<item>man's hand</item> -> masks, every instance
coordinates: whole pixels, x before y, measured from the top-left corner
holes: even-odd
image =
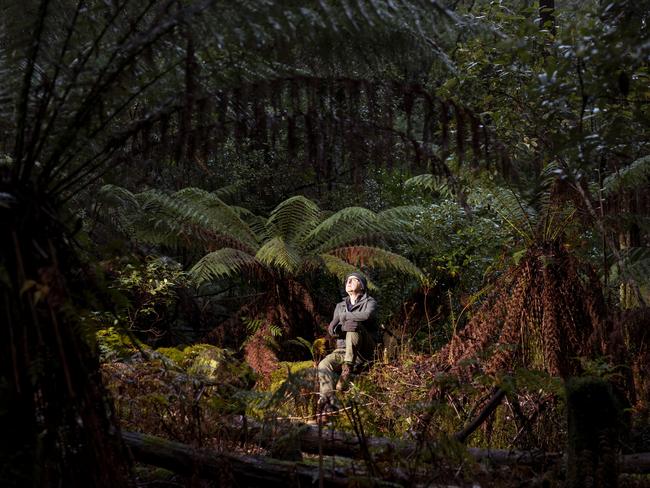
[[[343,324],[341,329],[345,332],[356,332],[358,328],[359,324],[360,323],[350,320],[346,320]]]
[[[328,332],[330,336],[337,337],[341,328],[341,324],[338,322],[333,322],[329,324],[328,328]]]

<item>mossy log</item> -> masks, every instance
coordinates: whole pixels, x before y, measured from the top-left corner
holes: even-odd
[[[259,456],[249,456],[218,452],[205,449],[198,449],[188,445],[145,434],[133,432],[123,432],[123,437],[135,460],[144,463],[165,468],[179,474],[217,480],[224,486],[232,485],[233,481],[240,486],[269,488],[276,487],[286,488],[292,486],[313,486],[320,478],[318,468],[301,463],[277,460]],[[327,469],[322,472],[323,486],[334,487],[348,486],[348,476],[338,470]]]
[[[236,438],[243,439],[273,450],[278,439],[290,438],[297,440],[301,452],[313,454],[321,453],[324,455],[346,457],[361,459],[363,455],[358,438],[353,433],[332,429],[328,426],[324,426],[320,433],[317,425],[287,422],[277,422],[263,425],[248,419],[244,430],[241,420],[233,421],[231,434]],[[547,466],[563,460],[563,453],[559,452],[526,451],[499,449],[471,448],[467,448],[468,454],[478,462],[484,462],[494,465],[528,465],[538,467]],[[412,456],[417,448],[416,442],[408,440],[396,440],[378,437],[366,437],[365,442],[375,457],[382,458]],[[638,453],[620,456],[619,463],[620,472],[625,473],[650,474],[650,453]]]
[[[316,486],[321,475],[318,467],[304,463],[279,460],[267,457],[239,455],[195,448],[188,445],[140,433],[124,432],[122,436],[136,461],[161,467],[183,475],[218,480],[224,485],[230,485],[233,481],[243,486],[264,487]],[[477,460],[495,465],[532,464],[539,466],[560,461],[561,454],[546,454],[524,451],[493,450],[469,448],[468,453]],[[322,453],[359,458],[361,454],[356,437],[343,432],[323,430],[321,443]],[[650,452],[621,456],[619,467],[622,473],[650,474]],[[368,439],[376,455],[380,452],[402,455],[415,449],[414,443],[405,442],[397,443],[381,438]],[[350,474],[343,469],[329,467],[322,472],[323,486],[349,486]],[[314,426],[301,426],[299,437],[302,451],[318,453],[318,428]],[[363,481],[380,486],[391,486],[391,483],[365,476]],[[397,472],[391,474],[393,479],[400,479],[404,475]],[[361,477],[358,470],[355,477],[358,481]],[[248,433],[253,434],[257,427],[253,427]]]
[[[263,425],[247,419],[245,430],[241,421],[233,423],[234,430],[230,432],[234,437],[256,443],[272,450],[284,450],[275,443],[290,439],[297,441],[300,452],[363,459],[363,452],[359,440],[353,433],[331,429],[329,426],[324,426],[319,433],[318,425],[301,424],[286,422],[278,422]],[[468,454],[479,462],[485,462],[495,465],[528,465],[543,467],[554,463],[561,459],[562,453],[546,453],[539,451],[517,451],[498,449],[467,448]],[[392,457],[401,459],[412,458],[418,449],[417,442],[410,440],[399,440],[377,437],[365,437],[364,442],[375,458],[386,460]]]

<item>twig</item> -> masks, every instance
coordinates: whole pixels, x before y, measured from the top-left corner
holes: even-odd
[[[502,401],[505,396],[505,390],[498,388],[491,398],[488,403],[475,419],[468,425],[460,431],[453,435],[455,439],[462,443],[486,420]]]

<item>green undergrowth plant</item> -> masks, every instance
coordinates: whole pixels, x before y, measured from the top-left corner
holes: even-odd
[[[246,408],[247,392],[253,384],[253,373],[247,365],[237,360],[231,351],[204,344],[197,344],[182,349],[176,348],[145,349],[126,360],[105,362],[102,366],[104,380],[114,397],[116,412],[124,429],[155,435],[194,445],[218,447],[219,443],[231,438],[232,431],[228,419],[234,415],[243,414]]]
[[[112,327],[121,328],[130,335],[153,347],[186,343],[196,339],[195,327],[198,320],[198,313],[192,299],[191,282],[190,278],[177,262],[167,257],[149,256],[144,259],[138,259],[134,256],[127,256],[101,262],[101,270],[105,277],[105,294],[109,296],[114,305],[112,311],[91,312],[100,328]]]
[[[316,413],[315,409],[318,389],[318,384],[315,366],[312,360],[294,362],[280,362],[275,370],[263,381],[259,381],[256,385],[257,399],[249,405],[247,413],[261,420],[307,420]]]
[[[352,387],[342,398],[344,402],[352,402],[358,409],[358,417],[363,423],[365,434],[398,439],[429,439],[435,443],[453,439],[454,435],[475,419],[485,406],[497,385],[506,391],[506,398],[487,421],[469,437],[466,445],[485,448],[557,450],[565,438],[566,430],[564,414],[563,384],[561,379],[543,372],[520,368],[512,376],[497,377],[479,374],[471,381],[459,381],[457,377],[432,369],[432,356],[408,353],[391,362],[378,361],[367,371],[357,377]],[[337,424],[342,428],[351,429],[350,423],[344,419]],[[432,398],[431,391],[444,392]]]

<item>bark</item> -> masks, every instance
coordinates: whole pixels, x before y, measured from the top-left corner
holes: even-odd
[[[204,449],[198,449],[188,445],[144,434],[132,432],[124,432],[123,437],[133,456],[136,461],[161,467],[186,476],[198,476],[202,478],[218,480],[220,485],[227,486],[235,484],[240,486],[272,488],[272,487],[311,486],[320,478],[319,469],[302,463],[283,461],[257,456],[238,455],[229,453],[221,453]],[[339,470],[325,469],[322,473],[323,486],[339,487],[348,485],[348,477]]]

